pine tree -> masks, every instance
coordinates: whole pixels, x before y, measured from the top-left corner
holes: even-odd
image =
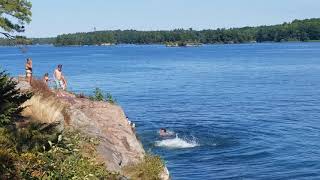
[[[27,0],[0,0],[0,28],[4,30],[6,32],[0,32],[2,34],[8,37],[13,37],[8,33],[19,32],[23,32],[24,30],[24,24],[26,23],[30,23],[32,14],[31,11],[32,3]]]
[[[20,116],[20,114],[23,109],[24,108],[20,106],[31,97],[31,93],[21,93],[16,87],[17,83],[11,78],[9,76],[5,71],[1,71],[3,72],[0,72],[0,127],[3,127],[8,125],[12,125]]]

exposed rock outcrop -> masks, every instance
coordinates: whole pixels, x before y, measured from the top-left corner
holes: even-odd
[[[63,116],[63,118],[58,118],[59,121],[63,121],[63,128],[73,128],[79,130],[88,135],[99,139],[100,141],[97,150],[100,160],[104,161],[109,170],[121,172],[122,167],[139,162],[144,157],[145,152],[141,143],[137,138],[135,133],[128,121],[121,107],[107,102],[100,102],[92,101],[86,98],[79,98],[72,94],[64,92],[62,97],[57,97],[63,105],[63,110],[58,110],[60,112],[54,112],[59,108],[51,107],[47,108],[48,112],[53,112],[57,114],[57,118]],[[169,179],[169,172],[165,166],[163,173],[161,173],[160,178],[165,180]],[[30,88],[30,86],[22,81],[18,83],[19,88],[26,90]],[[37,104],[41,104],[41,99],[33,99]],[[44,102],[44,104],[50,104],[50,102]],[[27,109],[27,111],[32,111],[31,109]],[[32,112],[28,113],[32,115]]]
[[[68,119],[67,123],[71,126],[82,131],[91,136],[97,137],[100,141],[97,151],[101,156],[110,170],[120,171],[123,166],[135,163],[142,159],[145,153],[141,143],[137,139],[135,133],[130,126],[122,109],[118,106],[103,102],[94,102],[84,98],[72,98],[69,97],[60,99],[69,106],[66,111],[67,120]]]

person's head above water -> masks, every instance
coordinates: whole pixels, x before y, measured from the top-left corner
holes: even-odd
[[[162,132],[166,133],[168,131],[164,128],[160,128],[160,132]]]
[[[173,135],[175,134],[171,131],[169,131],[165,128],[160,128],[159,133],[160,136],[163,137],[168,137]]]

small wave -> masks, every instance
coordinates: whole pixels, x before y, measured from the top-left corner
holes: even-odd
[[[171,139],[167,139],[159,141],[158,142],[157,140],[155,145],[159,147],[176,148],[192,148],[198,146],[200,146],[199,145],[194,137],[192,140],[191,140],[179,138],[177,135],[175,138]]]
[[[104,56],[109,55],[111,54],[107,54],[97,53],[95,54],[91,54],[88,56]]]

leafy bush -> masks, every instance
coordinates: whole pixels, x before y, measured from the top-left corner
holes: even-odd
[[[55,131],[55,125],[47,124],[43,124],[32,122],[22,128],[18,128],[13,137],[15,138],[16,148],[17,152],[20,153],[24,152],[33,151],[37,152],[37,151],[41,152],[49,148],[50,144],[49,145],[49,141],[52,142],[57,141],[58,136],[59,132]]]
[[[160,157],[155,155],[147,154],[144,158],[144,160],[134,165],[128,166],[124,168],[124,171],[125,175],[126,175],[133,179],[150,180],[158,180],[160,179],[160,175],[163,171],[164,169],[164,163]]]
[[[31,123],[23,127],[15,128],[0,128],[0,179],[21,179],[20,174],[24,166],[30,166],[23,163],[26,163],[22,158],[24,153],[29,153],[31,154],[43,152],[45,149],[45,147],[49,147],[49,140],[55,140],[57,136],[52,130],[53,128],[35,123]]]
[[[107,102],[108,102],[112,104],[116,104],[116,99],[114,99],[112,95],[110,94],[112,93],[107,93],[107,100],[106,98]]]
[[[107,93],[106,95],[106,99],[105,97],[104,93],[105,94],[100,88],[95,88],[94,92],[93,93],[94,95],[89,97],[90,100],[95,101],[106,101],[112,104],[116,104],[116,99],[114,99],[112,95],[110,94],[112,93]]]
[[[76,131],[68,130],[61,134],[56,134],[53,132],[47,134],[42,132],[38,125],[34,124],[25,128],[22,133],[18,138],[25,136],[21,139],[14,146],[25,146],[24,151],[16,151],[10,142],[11,142],[12,136],[8,131],[2,131],[0,128],[0,142],[0,179],[119,179],[120,175],[118,174],[107,171],[103,163],[98,161],[95,147],[99,142],[95,139],[87,137]],[[43,131],[47,131],[44,128]]]
[[[8,149],[0,147],[0,179],[16,179],[16,168],[14,164],[15,160],[14,161],[15,156],[14,151],[13,153],[11,149]]]
[[[55,143],[50,142],[50,150],[46,151],[42,153],[32,153],[28,152],[21,155],[21,160],[25,163],[23,164],[21,174],[23,178],[33,177],[39,179],[117,179],[118,174],[107,171],[103,163],[97,162],[96,157],[95,145],[97,145],[98,141],[94,139],[85,136],[78,132],[74,131],[66,131],[60,136],[59,140]]]
[[[94,96],[96,101],[104,101],[105,99],[104,98],[103,91],[101,89],[97,88],[94,90]]]

